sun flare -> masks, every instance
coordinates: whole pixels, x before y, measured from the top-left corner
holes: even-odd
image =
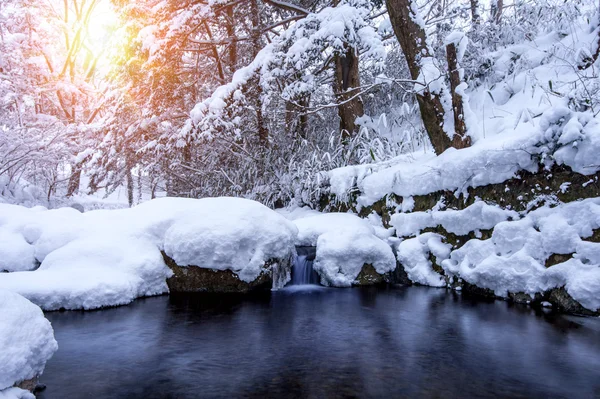
[[[92,12],[86,26],[91,44],[94,46],[95,50],[105,50],[117,30],[119,26],[119,18],[109,0],[105,0],[98,3]]]

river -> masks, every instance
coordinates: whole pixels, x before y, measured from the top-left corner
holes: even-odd
[[[59,350],[48,363],[40,382],[48,387],[38,398],[206,398],[219,397],[338,398],[445,397],[600,398],[600,318],[579,318],[501,301],[487,301],[444,290],[420,287],[337,289],[293,287],[282,291],[256,296],[177,295],[140,299],[128,306],[88,312],[72,311],[46,313],[54,328]]]

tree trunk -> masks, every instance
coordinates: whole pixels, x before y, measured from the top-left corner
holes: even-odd
[[[71,196],[78,192],[80,188],[80,183],[82,170],[83,166],[81,162],[74,165],[72,170],[67,189],[67,197]]]
[[[254,101],[256,116],[258,138],[260,143],[265,147],[267,147],[269,143],[269,136],[268,131],[265,125],[264,117],[262,111],[262,89],[260,85],[260,79],[257,79],[256,90]],[[262,48],[261,44],[260,19],[260,12],[257,0],[251,0],[250,5],[250,10],[252,26],[251,38],[252,54],[252,58],[254,59]]]
[[[490,9],[491,15],[492,20],[497,24],[501,23],[501,19],[503,11],[503,1],[505,0],[492,0],[491,3]]]
[[[432,56],[426,42],[426,33],[423,27],[415,21],[416,17],[411,8],[415,0],[386,0],[387,7],[393,29],[403,51],[413,80],[417,80],[421,72],[421,58]],[[424,125],[432,145],[436,153],[440,154],[451,146],[451,140],[444,130],[444,109],[438,94],[431,93],[427,88],[416,95]]]
[[[481,21],[481,17],[479,13],[479,0],[470,0],[470,4],[472,20],[473,25],[480,25]]]
[[[452,146],[455,148],[463,148],[471,146],[471,141],[470,137],[466,135],[466,126],[464,116],[464,108],[462,96],[457,92],[457,88],[461,82],[459,68],[458,64],[456,47],[454,43],[449,43],[446,48],[448,66],[449,70],[451,91],[453,113],[454,115],[454,123],[455,133],[452,140]]]
[[[127,192],[129,208],[133,206],[134,182],[134,181],[131,169],[129,168],[128,167],[126,178],[127,176]]]
[[[286,110],[285,123],[289,134],[292,134],[301,139],[307,139],[308,116],[305,112],[309,105],[310,101],[310,96],[305,96],[293,101],[288,101],[286,104]]]
[[[228,57],[229,71],[232,75],[236,69],[237,59],[237,45],[235,32],[234,21],[234,5],[227,7],[226,12],[226,29],[228,37],[231,41],[228,47]]]
[[[359,62],[358,56],[353,48],[346,46],[346,52],[342,55],[339,54],[335,56],[335,89],[338,105],[338,114],[340,118],[340,128],[343,142],[347,141],[355,132],[356,128],[355,123],[356,118],[364,115],[364,108],[361,98],[357,95],[360,87]]]

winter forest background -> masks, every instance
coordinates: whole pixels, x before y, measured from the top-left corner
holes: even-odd
[[[252,198],[271,206],[317,204],[329,180],[328,170],[353,164],[382,164],[396,157],[469,146],[492,132],[501,133],[493,124],[505,115],[494,113],[494,105],[504,105],[525,86],[544,97],[566,99],[573,110],[598,112],[599,87],[593,64],[599,53],[598,46],[567,47],[559,41],[583,23],[591,33],[597,26],[597,3],[590,0],[469,0],[351,0],[347,1],[297,0],[144,0],[1,0],[0,11],[0,201],[30,204],[59,204],[92,194],[102,198],[125,186],[130,206],[157,195],[201,197],[226,195]],[[515,77],[522,81],[522,71],[557,60],[572,70],[568,77],[554,76],[542,80],[532,72],[515,88]],[[513,103],[512,116],[516,123],[531,123],[538,115],[527,97]],[[543,58],[526,55],[542,45]],[[533,40],[548,34],[552,39]]]

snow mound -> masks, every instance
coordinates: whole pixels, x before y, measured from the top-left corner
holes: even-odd
[[[482,201],[478,201],[463,210],[434,210],[426,212],[399,213],[391,216],[391,224],[396,230],[396,234],[400,237],[417,235],[422,229],[441,226],[447,231],[459,235],[466,235],[473,231],[485,229],[491,229],[499,223],[511,219],[518,219],[520,215],[516,212],[511,210],[506,210],[494,205],[490,205]]]
[[[380,275],[396,269],[396,259],[390,246],[376,235],[376,229],[366,220],[362,219],[355,215],[344,213],[329,213],[295,220],[294,222],[298,228],[297,246],[316,246],[316,255],[313,268],[320,274],[322,284],[339,287],[352,286],[365,264],[371,264]]]
[[[40,308],[16,293],[0,290],[0,398],[9,398],[30,397],[27,392],[17,388],[11,389],[13,385],[40,375],[43,371],[46,363],[52,356],[58,348],[50,322],[45,317]]]
[[[164,237],[164,251],[180,265],[195,265],[220,270],[231,270],[237,274],[242,281],[251,282],[259,276],[267,260],[289,258],[292,254],[297,233],[297,229],[292,222],[258,202],[236,198],[208,198],[196,201],[198,206],[178,216],[177,221],[166,230]]]
[[[47,255],[39,269],[33,272],[17,272],[0,275],[0,288],[17,292],[39,305],[46,310],[71,309],[91,309],[128,304],[138,297],[158,295],[169,291],[165,280],[172,274],[166,266],[158,248],[147,241],[117,235],[112,237],[108,236],[84,237],[72,241]]]
[[[446,283],[442,275],[434,271],[432,263],[430,259],[430,255],[435,256],[438,262],[447,259],[450,254],[451,245],[442,243],[442,236],[434,233],[424,233],[414,238],[402,241],[398,246],[397,251],[397,255],[398,259],[403,266],[409,279],[415,283],[435,287],[444,287]]]
[[[501,222],[496,226],[490,239],[486,240],[471,239],[465,245],[451,253],[450,258],[441,263],[447,274],[457,276],[476,286],[492,290],[496,295],[505,297],[510,293],[523,292],[529,294],[540,293],[556,287],[564,287],[568,293],[584,307],[593,311],[600,309],[600,243],[586,241],[600,226],[600,198],[594,198],[552,207],[546,206],[530,213],[521,220]],[[546,268],[546,263],[553,254],[565,255],[569,260]]]
[[[316,246],[319,237],[328,232],[351,232],[362,235],[371,235],[375,234],[374,228],[365,220],[360,218],[355,215],[347,213],[327,213],[314,216],[310,216],[305,218],[301,218],[294,221],[298,229],[298,233],[296,245],[301,246]]]
[[[14,273],[0,273],[0,288],[18,292],[46,310],[61,309],[89,309],[126,304],[138,297],[169,292],[165,281],[172,273],[165,264],[160,251],[164,252],[180,266],[192,265],[220,270],[231,269],[243,280],[249,282],[257,278],[266,262],[271,259],[283,259],[292,255],[297,232],[295,225],[280,215],[255,201],[235,198],[207,198],[203,199],[161,198],[144,203],[132,209],[100,210],[81,213],[71,208],[51,210],[0,204],[0,237],[10,237],[10,241],[0,241],[0,254],[10,254],[0,261],[0,268]]]
[[[33,394],[26,390],[18,388],[7,388],[9,389],[1,390],[0,393],[0,399],[35,399],[35,396]]]

